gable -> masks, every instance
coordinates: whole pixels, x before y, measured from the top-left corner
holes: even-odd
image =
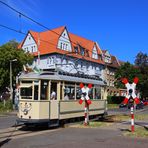
[[[104,61],[107,63],[111,63],[111,56],[107,50],[106,50],[104,54]]]
[[[111,57],[108,51],[106,51],[105,54],[105,56],[110,57]]]
[[[22,45],[22,49],[26,52],[31,52],[29,53],[37,52],[37,45],[34,39],[30,33],[29,32],[25,39]]]
[[[66,29],[66,27],[59,38],[57,46],[57,48],[67,51],[72,51],[72,48],[70,40],[68,33],[68,31]]]
[[[98,54],[96,46],[94,45],[92,52],[92,58],[97,59],[98,59]]]

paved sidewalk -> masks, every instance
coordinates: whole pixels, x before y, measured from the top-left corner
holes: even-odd
[[[7,112],[0,114],[0,117],[12,116],[16,116],[17,115],[17,111],[15,110],[14,110],[10,112]]]

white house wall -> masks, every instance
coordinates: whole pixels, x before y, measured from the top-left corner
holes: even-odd
[[[94,46],[92,54],[92,58],[97,59],[98,59],[98,53],[96,47],[97,46]]]
[[[41,69],[46,69],[55,68],[55,67],[59,68],[64,71],[72,73],[82,72],[89,75],[97,75],[101,77],[102,79],[103,77],[103,65],[98,64],[96,63],[90,62],[83,60],[77,60],[71,57],[63,57],[62,55],[54,54],[52,55],[48,55],[42,56],[41,55],[40,60],[37,58],[34,59],[33,65],[32,67],[36,66],[40,68]]]
[[[72,51],[72,49],[70,41],[67,30],[65,29],[61,35],[58,41],[58,43],[57,48],[68,51]]]
[[[35,41],[32,37],[30,33],[29,32],[22,46],[22,49],[26,52],[31,52],[29,53],[36,52],[37,52],[37,45]]]

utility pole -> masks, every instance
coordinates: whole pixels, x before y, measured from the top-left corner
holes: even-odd
[[[12,62],[17,61],[17,59],[12,59],[14,60],[10,60],[10,100],[13,100],[12,95],[13,97],[12,93],[13,91],[12,84]]]

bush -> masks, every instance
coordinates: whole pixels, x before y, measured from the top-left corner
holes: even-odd
[[[3,112],[7,112],[12,110],[13,108],[12,101],[11,100],[7,100],[4,106],[4,102],[0,102],[0,113]]]
[[[108,104],[119,104],[123,101],[125,97],[121,96],[108,96],[107,98]]]

